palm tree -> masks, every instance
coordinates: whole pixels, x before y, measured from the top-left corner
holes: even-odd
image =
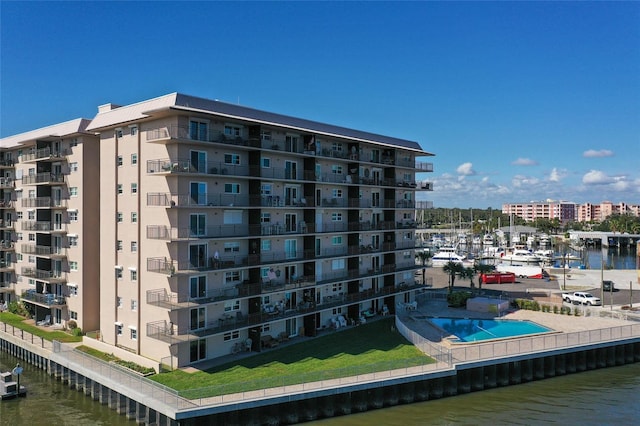
[[[474,282],[473,280],[476,274],[476,271],[474,267],[463,267],[463,268],[460,274],[460,277],[464,279],[469,279],[470,283],[470,289],[474,290]]]
[[[456,275],[460,274],[463,270],[462,264],[452,261],[448,261],[443,267],[443,271],[449,275],[449,292],[452,291],[455,280]]]
[[[478,273],[478,289],[481,290],[482,288],[482,274],[488,273],[494,270],[494,266],[485,264],[477,263],[474,266],[475,271]]]
[[[423,269],[422,270],[422,281],[423,285],[425,284],[426,280],[425,276],[426,272],[426,263],[430,260],[433,255],[430,251],[424,250],[420,250],[415,253],[415,258],[421,261]]]

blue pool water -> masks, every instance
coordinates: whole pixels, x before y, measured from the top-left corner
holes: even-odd
[[[430,322],[439,328],[455,336],[462,341],[467,342],[472,342],[492,339],[496,339],[521,336],[533,334],[549,332],[553,330],[530,321],[522,320],[501,320],[479,319],[445,318],[429,318]]]

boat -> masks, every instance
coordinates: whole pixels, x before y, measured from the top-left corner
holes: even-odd
[[[493,246],[494,242],[494,238],[492,234],[485,234],[482,240],[483,247],[484,246]]]
[[[439,250],[432,258],[432,266],[443,266],[450,262],[459,263],[463,263],[466,259],[466,257],[458,254],[456,248],[451,246],[442,246]]]
[[[4,400],[11,399],[18,397],[25,397],[27,392],[25,386],[20,385],[19,377],[22,372],[22,367],[18,365],[10,372],[6,372],[0,373],[0,400]],[[17,381],[14,381],[14,373],[16,376]]]
[[[500,259],[504,261],[514,262],[529,263],[539,263],[541,260],[541,258],[528,250],[522,249],[510,249],[505,252],[501,255]]]

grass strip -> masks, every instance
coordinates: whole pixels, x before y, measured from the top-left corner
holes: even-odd
[[[346,330],[332,333],[312,339],[302,340],[298,343],[264,351],[254,356],[238,359],[229,363],[193,373],[177,370],[152,376],[151,379],[163,384],[180,392],[181,396],[191,399],[208,397],[231,393],[324,380],[434,363],[433,359],[423,354],[392,327],[393,318],[380,320]]]

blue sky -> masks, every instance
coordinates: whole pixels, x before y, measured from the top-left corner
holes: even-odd
[[[433,156],[435,172],[418,178],[434,181],[434,191],[420,196],[438,207],[500,208],[503,203],[536,201],[548,199],[598,203],[604,200],[640,204],[640,2],[106,2],[1,2],[0,7],[0,133],[3,137],[79,117],[93,118],[100,103],[127,104],[174,92],[238,103],[246,106],[416,141]]]

